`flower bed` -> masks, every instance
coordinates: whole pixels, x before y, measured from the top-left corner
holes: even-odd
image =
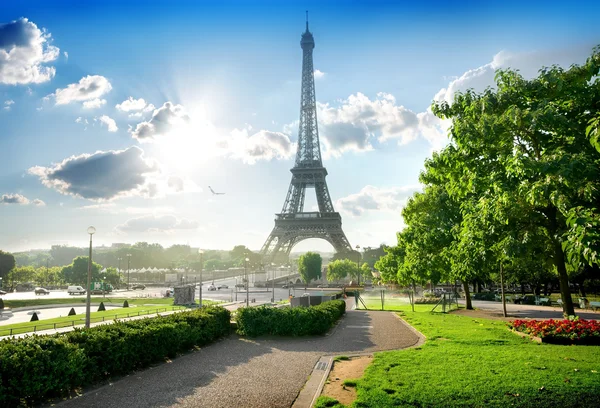
[[[508,327],[512,330],[518,333],[523,333],[534,338],[539,338],[541,342],[557,344],[575,344],[600,345],[600,322],[593,320],[587,320],[577,318],[573,319],[556,320],[552,319],[539,321],[537,320],[515,320],[508,323]]]

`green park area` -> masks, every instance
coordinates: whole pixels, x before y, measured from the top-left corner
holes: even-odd
[[[373,361],[356,384],[357,398],[352,407],[503,407],[507,406],[524,407],[547,407],[551,406],[572,407],[597,406],[597,396],[600,389],[600,355],[596,346],[572,346],[541,344],[520,337],[509,331],[506,322],[472,317],[458,314],[430,313],[431,305],[415,305],[415,312],[410,311],[410,307],[406,307],[398,314],[428,339],[422,346],[405,350],[376,353]],[[332,406],[342,407],[326,397],[321,397],[317,407]]]

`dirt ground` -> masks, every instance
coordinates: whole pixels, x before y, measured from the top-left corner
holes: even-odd
[[[334,362],[333,367],[329,375],[328,380],[323,388],[322,395],[328,396],[337,400],[344,405],[350,405],[356,398],[356,392],[355,387],[343,386],[344,380],[355,380],[361,378],[366,368],[373,360],[373,356],[361,356],[359,357],[353,357],[348,360],[343,360]]]

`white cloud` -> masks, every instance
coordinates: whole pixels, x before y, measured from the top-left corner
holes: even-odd
[[[121,103],[116,105],[115,108],[120,111],[125,112],[139,111],[135,115],[139,114],[141,116],[143,112],[147,112],[152,111],[155,109],[154,105],[148,103],[142,98],[138,99],[134,99],[131,95],[129,98]]]
[[[252,128],[248,126],[243,129],[235,129],[231,132],[229,137],[219,141],[219,147],[226,151],[226,155],[232,158],[241,160],[246,163],[250,164],[254,164],[259,160],[286,159],[292,157],[295,152],[295,144],[291,142],[289,136],[283,133],[264,130],[259,131],[250,135],[248,131]]]
[[[106,125],[108,129],[109,132],[114,132],[118,131],[118,128],[115,121],[111,118],[108,116],[104,115],[100,117],[97,120],[101,122],[102,125]]]
[[[82,117],[77,117],[75,121],[76,123],[85,124],[87,125],[88,124],[88,120],[87,119]]]
[[[377,139],[382,142],[392,139],[398,139],[400,144],[405,144],[415,139],[418,135],[419,120],[416,113],[400,105],[396,105],[396,100],[393,95],[385,93],[379,93],[376,98],[372,100],[360,92],[342,101],[340,107],[333,107],[328,104],[317,103],[319,128],[326,154],[338,155],[348,150],[361,151],[373,150],[373,141]]]
[[[314,71],[314,78],[317,79],[321,79],[325,77],[326,73],[321,71],[317,69],[315,70]]]
[[[81,78],[78,83],[69,84],[66,88],[56,90],[55,93],[47,96],[54,96],[56,100],[56,105],[68,104],[74,101],[83,102],[88,101],[92,101],[99,98],[109,92],[113,88],[109,81],[105,77],[98,75],[88,76]]]
[[[46,203],[40,199],[35,199],[31,202],[36,206],[46,206]]]
[[[124,150],[104,151],[99,151],[93,154],[84,154],[67,158],[61,162],[48,167],[36,166],[29,169],[29,174],[38,176],[44,185],[66,195],[70,195],[96,201],[104,201],[129,196],[137,196],[152,197],[158,195],[159,191],[157,183],[149,176],[158,172],[160,168],[159,164],[151,160],[144,158],[143,150],[135,146]]]
[[[67,59],[68,61],[69,55],[67,51],[66,51],[63,52],[65,59]]]
[[[106,99],[101,99],[97,98],[92,100],[83,102],[83,108],[86,109],[95,109],[100,107],[106,104]]]
[[[5,194],[1,196],[0,197],[0,203],[5,204],[10,204],[27,205],[31,202],[27,198],[20,194]]]
[[[407,200],[414,192],[422,190],[420,186],[408,186],[387,188],[383,188],[367,185],[358,193],[354,194],[338,199],[335,204],[339,211],[355,216],[359,216],[368,211],[382,211],[398,213],[405,204]]]
[[[0,83],[12,85],[35,83],[42,83],[50,80],[55,74],[55,68],[44,65],[58,59],[60,49],[50,44],[52,36],[43,29],[41,30],[26,18],[21,19],[4,24],[0,24]]]
[[[130,219],[123,224],[117,226],[116,229],[121,232],[171,232],[175,230],[190,230],[197,229],[199,225],[197,221],[185,219],[179,219],[173,215],[164,215],[160,216],[154,215],[147,215],[136,218]]]
[[[149,121],[138,123],[135,129],[130,130],[131,136],[141,142],[152,142],[157,138],[164,137],[171,133],[175,133],[181,127],[189,122],[190,118],[182,105],[175,105],[170,102],[165,102],[161,108],[154,110],[152,117]]]
[[[12,100],[7,100],[4,102],[4,106],[5,105],[3,109],[8,111],[11,110],[11,104],[12,106],[15,102]]]

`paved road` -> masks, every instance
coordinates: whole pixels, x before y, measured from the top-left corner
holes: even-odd
[[[405,348],[417,343],[418,337],[391,312],[349,311],[338,326],[327,336],[293,339],[271,338],[248,339],[233,335],[224,340],[156,367],[130,375],[106,386],[87,391],[80,397],[57,404],[60,408],[83,407],[113,408],[172,407],[241,407],[257,408],[290,407],[321,355],[335,355]]]
[[[512,318],[557,319],[563,319],[562,308],[558,307],[514,304],[506,302],[507,314]],[[486,301],[478,301],[474,300],[472,303],[474,307],[491,313],[500,315],[502,312],[502,302]],[[581,318],[591,320],[600,320],[600,312],[596,312],[591,310],[587,310],[575,309],[576,314]],[[464,306],[464,299],[458,301]]]

